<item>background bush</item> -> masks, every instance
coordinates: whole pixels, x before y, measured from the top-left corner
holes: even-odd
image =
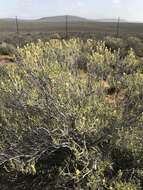
[[[0,44],[0,55],[7,55],[11,56],[17,53],[15,52],[17,51],[15,47],[13,45],[5,43],[1,43],[3,44]]]
[[[139,38],[135,37],[128,37],[127,40],[127,48],[130,49],[131,48],[135,51],[136,55],[140,56],[141,58],[143,55],[143,44],[141,40]]]

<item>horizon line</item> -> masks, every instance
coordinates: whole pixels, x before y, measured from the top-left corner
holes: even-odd
[[[18,16],[6,17],[0,17],[0,19],[16,19],[16,17],[20,20],[39,20],[43,18],[47,18],[58,17],[65,17],[63,16],[67,17],[65,16],[73,17],[77,17],[91,21],[96,21],[100,20],[98,21],[102,20],[100,21],[105,20],[118,20],[119,16],[117,17],[112,17],[114,18],[109,17],[105,18],[90,18],[82,16],[77,15],[73,15],[69,14],[70,15],[66,14],[66,15],[65,14],[61,15],[57,15],[45,16],[47,15],[43,16],[39,17],[41,16],[36,17],[38,16],[32,17],[25,17],[25,18],[21,16],[16,15]],[[122,22],[123,21],[126,23],[143,23],[143,21],[136,20],[132,20],[120,17],[120,21]]]

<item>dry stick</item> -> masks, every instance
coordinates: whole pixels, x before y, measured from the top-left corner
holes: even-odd
[[[28,69],[27,67],[26,69],[28,73],[32,78],[33,80],[34,78],[33,82],[44,92],[44,94],[47,102],[49,98],[51,105],[55,108],[55,112],[56,110],[57,112],[65,122],[66,120],[67,119],[65,114],[59,110],[58,106],[58,102],[55,101],[53,97],[49,94],[47,94],[47,88],[46,90],[44,86],[43,88],[42,81],[40,81],[38,77],[36,77],[30,68]],[[21,63],[21,67],[23,65],[24,66],[26,65],[22,64]],[[55,119],[57,119],[56,116]],[[49,107],[48,104],[47,106]],[[54,118],[54,115],[53,116]]]

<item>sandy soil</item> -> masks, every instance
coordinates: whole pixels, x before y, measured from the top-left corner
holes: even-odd
[[[14,62],[14,61],[13,57],[6,55],[0,55],[0,66],[2,66],[6,64],[10,64]]]

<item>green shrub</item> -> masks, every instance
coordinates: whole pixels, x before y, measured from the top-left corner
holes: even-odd
[[[121,182],[116,182],[114,186],[114,188],[109,187],[111,188],[109,189],[120,190],[138,190],[138,187],[135,185],[131,183]]]
[[[62,143],[69,145],[74,154],[74,158],[68,161],[64,167],[56,168],[56,172],[50,176],[47,170],[46,176],[36,174],[32,179],[33,188],[41,189],[44,183],[46,188],[50,188],[47,183],[52,179],[49,177],[54,175],[54,179],[52,189],[56,189],[64,187],[64,189],[118,189],[125,189],[134,190],[143,188],[142,165],[143,167],[143,145],[142,140],[143,132],[142,128],[143,122],[143,110],[142,106],[143,96],[143,80],[142,67],[140,67],[140,62],[133,50],[129,50],[128,55],[121,59],[120,51],[113,51],[107,48],[104,42],[99,42],[92,40],[83,41],[78,38],[67,40],[61,40],[55,39],[44,42],[40,40],[36,43],[30,43],[21,48],[16,49],[20,55],[21,61],[16,65],[8,65],[1,69],[0,82],[0,149],[3,157],[9,151],[13,156],[30,154],[33,158],[38,153],[47,147],[47,141],[49,133],[55,145]],[[16,183],[17,179],[12,176],[12,184]],[[21,186],[25,183],[25,177],[22,178]],[[83,69],[82,76],[78,69]],[[7,176],[12,175],[8,171]],[[0,179],[4,177],[0,175]]]
[[[122,39],[120,38],[111,37],[107,36],[106,38],[105,36],[104,42],[105,40],[105,45],[109,48],[113,49],[111,50],[115,50],[122,49],[124,47],[124,43]]]
[[[142,58],[143,54],[143,44],[139,38],[131,36],[132,37],[128,37],[126,42],[127,44],[127,49],[131,49],[131,48],[135,51],[136,55],[141,56]]]
[[[122,38],[117,38],[108,36],[104,38],[105,44],[107,48],[112,50],[113,51],[118,51],[120,48],[120,54],[122,57],[126,55],[125,48],[125,44]]]
[[[0,55],[11,55],[9,56],[16,54],[17,50],[16,49],[13,45],[5,43],[2,43],[0,46]]]

